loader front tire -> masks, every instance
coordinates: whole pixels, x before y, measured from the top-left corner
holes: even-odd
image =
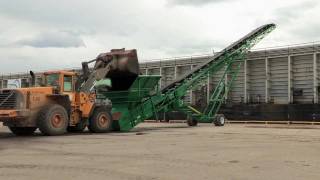
[[[50,136],[59,135],[65,134],[67,130],[69,120],[67,112],[63,106],[56,104],[52,104],[54,105],[49,105],[45,107],[41,110],[40,111],[37,121],[37,125],[42,134]]]
[[[96,133],[103,133],[110,132],[112,129],[112,117],[110,112],[107,108],[101,107],[99,107],[95,109],[92,115],[89,120],[89,123],[88,128],[91,132]]]

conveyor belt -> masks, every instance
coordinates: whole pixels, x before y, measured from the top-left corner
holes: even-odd
[[[199,66],[194,69],[188,73],[183,75],[179,77],[173,82],[167,85],[161,89],[161,92],[164,93],[171,89],[173,89],[180,85],[183,81],[191,77],[192,74],[198,73],[201,69],[206,68],[210,64],[221,57],[231,52],[234,52],[241,48],[244,44],[260,35],[262,33],[269,29],[273,29],[275,26],[275,24],[266,24],[254,30],[239,40],[235,42],[220,52],[214,55],[211,59]]]

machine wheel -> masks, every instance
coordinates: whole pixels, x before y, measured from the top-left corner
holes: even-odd
[[[197,126],[198,122],[197,120],[193,118],[188,116],[187,122],[188,126]]]
[[[9,127],[10,131],[14,134],[18,136],[24,136],[33,135],[35,131],[38,128],[34,127]]]
[[[68,126],[68,121],[69,121],[67,112],[63,106],[56,104],[53,105],[49,105],[43,108],[40,112],[37,120],[37,124],[41,132],[45,135],[50,135],[48,136],[55,135],[60,135],[65,134]]]
[[[224,115],[220,114],[216,115],[216,116],[213,122],[215,126],[224,126],[225,122],[226,119]]]
[[[87,121],[85,120],[81,120],[79,123],[74,126],[68,126],[67,131],[69,132],[78,133],[83,132],[87,125]]]
[[[93,115],[90,117],[89,122],[88,128],[91,132],[98,133],[103,133],[110,132],[112,129],[112,118],[111,114],[109,110],[103,107],[97,107],[99,108],[95,109]]]
[[[121,129],[118,121],[113,121],[112,126],[112,131],[116,131],[119,132]]]

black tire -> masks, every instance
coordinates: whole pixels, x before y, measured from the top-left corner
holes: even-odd
[[[192,126],[190,127],[194,126],[197,126],[198,122],[197,120],[191,117],[188,117],[187,122],[188,126]]]
[[[221,114],[217,114],[213,122],[215,126],[224,126],[226,120],[225,116]]]
[[[120,126],[119,121],[113,121],[112,126],[112,131],[120,132],[119,131],[121,130]]]
[[[67,130],[68,132],[77,133],[83,132],[87,125],[87,121],[85,120],[81,120],[79,123],[74,126],[68,126]]]
[[[18,136],[26,136],[33,135],[35,131],[38,128],[34,127],[9,127],[10,131],[14,134]]]
[[[89,123],[88,128],[91,132],[96,133],[103,133],[110,132],[112,129],[112,117],[109,109],[103,107],[99,107],[95,109],[92,115],[89,120]]]
[[[56,104],[52,104],[54,105],[49,105],[45,107],[41,110],[37,119],[37,124],[42,134],[50,136],[57,135],[61,135],[66,133],[68,125],[69,120],[67,112],[63,106]]]

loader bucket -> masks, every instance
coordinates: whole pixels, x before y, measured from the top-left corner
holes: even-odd
[[[139,66],[137,54],[136,50],[115,49],[107,53],[103,53],[98,56],[97,59],[94,69],[100,69],[108,64],[110,65],[110,69],[106,75],[105,74],[105,78],[107,78],[111,79],[111,81],[112,85],[110,90],[113,91],[118,91],[127,90],[132,84],[138,76],[139,74]]]

